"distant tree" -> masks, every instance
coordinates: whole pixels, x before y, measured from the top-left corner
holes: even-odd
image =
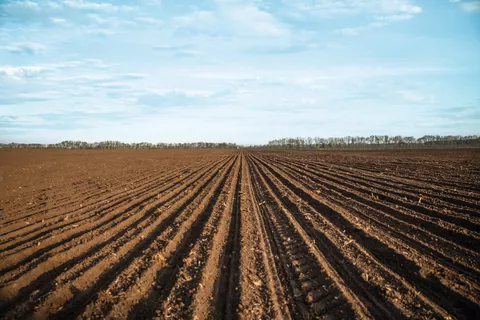
[[[45,148],[68,149],[154,149],[177,148],[223,148],[236,149],[237,145],[233,143],[222,142],[218,143],[199,142],[191,143],[159,143],[153,144],[148,142],[132,143],[125,143],[118,141],[105,141],[89,143],[82,141],[64,141],[54,144],[20,144],[16,143],[0,144],[0,148]]]
[[[336,137],[323,138],[319,137],[311,138],[312,137],[303,138],[299,137],[295,138],[284,138],[272,140],[266,146],[273,148],[301,149],[314,148],[318,149],[333,148],[385,148],[418,147],[431,147],[454,146],[480,146],[480,138],[476,135],[463,136],[455,135],[442,136],[436,135],[427,135],[417,139],[412,136],[405,136],[371,135],[367,137],[356,136],[356,137],[347,136],[342,138]]]

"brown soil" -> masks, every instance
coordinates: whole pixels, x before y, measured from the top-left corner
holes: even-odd
[[[126,151],[3,150],[0,155],[0,319],[128,319],[313,319],[398,319],[411,318],[480,319],[480,154],[479,149],[327,152],[158,150]]]

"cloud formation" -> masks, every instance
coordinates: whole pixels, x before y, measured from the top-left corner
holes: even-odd
[[[127,5],[118,5],[113,3],[105,2],[100,3],[80,0],[66,0],[54,1],[55,0],[36,1],[8,0],[0,4],[0,11],[3,13],[1,19],[9,23],[32,24],[40,23],[46,25],[65,25],[72,22],[82,23],[89,22],[95,22],[95,15],[101,14],[106,17],[115,14],[124,13],[128,13],[136,10],[136,7]]]
[[[49,71],[53,71],[53,68],[45,66],[21,66],[17,67],[11,66],[0,66],[0,77],[16,79],[32,78],[33,77],[40,76],[44,74]]]
[[[15,54],[20,54],[35,55],[40,53],[44,51],[45,47],[43,45],[36,43],[29,42],[25,42],[23,43],[14,43],[8,46],[0,46],[0,50],[1,50]]]
[[[428,133],[446,134],[450,133],[469,134],[480,121],[475,117],[479,102],[478,27],[475,23],[479,0],[421,2],[417,0],[300,0],[296,1],[258,0],[161,1],[155,0],[7,0],[0,3],[0,140],[57,142],[58,138],[81,140],[169,141],[214,140],[219,138],[240,143],[261,143],[279,136],[319,136],[385,134],[421,135]],[[449,112],[461,115],[450,121],[441,115]],[[470,105],[473,111],[463,112],[452,108]]]
[[[465,2],[461,3],[461,6],[464,11],[472,13],[476,12],[480,12],[480,1],[471,1],[469,2]]]
[[[246,1],[216,1],[212,11],[204,11],[206,10],[195,11],[186,15],[182,15],[174,18],[174,22],[177,28],[191,30],[202,30],[214,35],[223,34],[251,37],[259,37],[263,36],[276,37],[288,34],[289,30],[278,21],[273,15],[266,11],[260,9],[253,4]]]

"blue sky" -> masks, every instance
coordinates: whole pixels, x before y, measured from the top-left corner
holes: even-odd
[[[379,134],[420,136],[426,134],[480,134],[480,0],[421,0],[171,1],[94,1],[80,0],[0,1],[0,142],[37,142],[44,143],[72,140],[96,141],[109,140],[162,142],[227,141],[245,144],[266,142],[271,139],[288,136],[335,136]]]

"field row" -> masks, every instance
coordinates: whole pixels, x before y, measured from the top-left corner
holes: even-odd
[[[225,318],[330,319],[363,318],[388,319],[419,318],[480,318],[480,194],[478,185],[472,177],[479,174],[475,167],[441,176],[452,162],[430,163],[422,158],[409,161],[400,174],[389,173],[395,161],[376,157],[377,167],[364,167],[354,156],[301,152],[223,151],[186,157],[182,161],[137,162],[99,178],[79,176],[34,191],[3,196],[0,218],[0,314],[2,319],[30,318],[147,319]],[[424,174],[421,168],[408,169],[423,162]]]

